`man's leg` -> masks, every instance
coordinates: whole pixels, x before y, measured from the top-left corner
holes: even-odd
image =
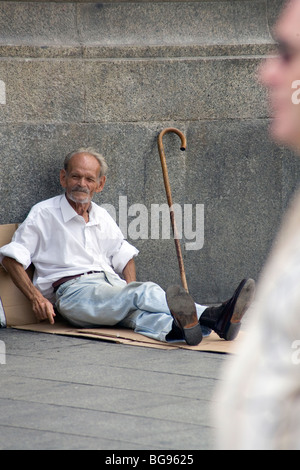
[[[138,282],[127,284],[115,275],[101,273],[100,274],[86,275],[66,283],[59,287],[56,293],[57,297],[56,307],[60,314],[73,324],[80,327],[113,326],[117,325],[130,328],[137,332],[158,340],[166,341],[166,337],[173,327],[173,318],[167,305],[165,292],[156,284],[151,282],[142,283]],[[199,319],[205,308],[197,304],[196,310]],[[183,335],[178,335],[177,339],[181,339]],[[203,332],[207,333],[208,329]]]
[[[174,340],[181,334],[188,344],[193,345],[199,344],[201,340],[201,334],[199,331],[200,326],[202,331],[206,328],[214,331],[222,338],[229,341],[234,340],[237,336],[241,327],[241,321],[244,315],[252,303],[255,291],[255,282],[251,279],[244,279],[239,285],[230,299],[216,307],[204,307],[198,322],[193,307],[193,299],[179,286],[172,286],[167,291],[167,299],[170,310],[174,318],[174,323],[171,332],[167,335],[167,340]]]
[[[251,279],[244,279],[238,286],[231,298],[220,305],[216,307],[208,307],[203,313],[200,320],[201,325],[208,327],[215,331],[220,337],[230,341],[235,339],[237,336],[241,327],[241,321],[244,315],[249,308],[253,300],[255,292],[255,282]]]
[[[73,324],[82,327],[121,325],[133,329],[137,332],[158,340],[165,341],[187,339],[181,324],[177,322],[177,316],[171,314],[166,299],[166,294],[158,285],[151,282],[140,283],[136,282],[127,284],[115,275],[101,273],[93,275],[83,276],[73,281],[68,282],[59,287],[57,291],[57,301],[56,306],[59,312],[69,321]],[[197,318],[200,324],[203,336],[207,336],[213,328],[222,339],[231,340],[235,338],[240,328],[242,317],[252,302],[255,284],[253,280],[249,279],[241,282],[231,299],[217,307],[207,307],[195,304]]]

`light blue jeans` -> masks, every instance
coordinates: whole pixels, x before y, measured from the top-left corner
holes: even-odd
[[[116,275],[102,272],[95,274],[86,274],[62,284],[56,292],[56,307],[59,313],[69,322],[75,326],[82,327],[118,326],[132,329],[136,332],[161,341],[166,341],[166,336],[172,329],[173,318],[170,312],[166,301],[165,292],[156,284],[152,282],[133,282],[128,284]],[[197,316],[200,317],[206,307],[196,304]],[[203,327],[203,335],[209,335],[210,329]]]

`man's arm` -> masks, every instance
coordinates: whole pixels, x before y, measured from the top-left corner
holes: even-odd
[[[123,275],[126,282],[128,283],[136,281],[136,273],[135,262],[133,258],[127,263],[123,271]]]
[[[30,279],[22,265],[12,258],[8,257],[3,257],[2,264],[9,274],[15,284],[29,300],[31,302],[33,311],[36,317],[39,321],[47,319],[49,320],[50,324],[54,324],[55,313],[51,302],[47,300],[33,284]]]

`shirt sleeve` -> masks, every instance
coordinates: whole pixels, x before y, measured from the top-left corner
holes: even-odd
[[[13,258],[18,262],[23,265],[24,269],[27,269],[30,265],[32,261],[32,257],[35,250],[38,242],[37,231],[31,219],[27,218],[18,228],[15,232],[10,243],[1,247],[0,250],[0,262],[2,263],[3,258],[7,256]]]
[[[134,257],[138,255],[138,250],[133,246],[123,239],[119,248],[113,255],[111,259],[112,265],[114,269],[118,274],[122,274],[123,271],[129,261]]]
[[[117,274],[122,274],[123,271],[128,262],[134,257],[138,255],[139,251],[125,239],[120,229],[116,223],[106,211],[106,219],[105,236],[107,244],[107,255],[110,261],[111,266]]]

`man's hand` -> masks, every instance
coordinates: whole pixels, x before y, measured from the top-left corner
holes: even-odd
[[[31,303],[33,311],[38,321],[49,319],[50,324],[54,324],[54,320],[55,314],[54,309],[50,301],[47,300],[33,284],[31,280],[22,265],[12,258],[6,256],[2,261],[3,266],[10,275],[12,279],[15,284],[29,300]]]
[[[32,306],[32,308],[34,313],[37,319],[37,320],[42,321],[48,319],[50,324],[54,324],[54,318],[56,315],[54,311],[53,305],[46,298],[42,296],[38,290],[36,294],[31,300]]]

